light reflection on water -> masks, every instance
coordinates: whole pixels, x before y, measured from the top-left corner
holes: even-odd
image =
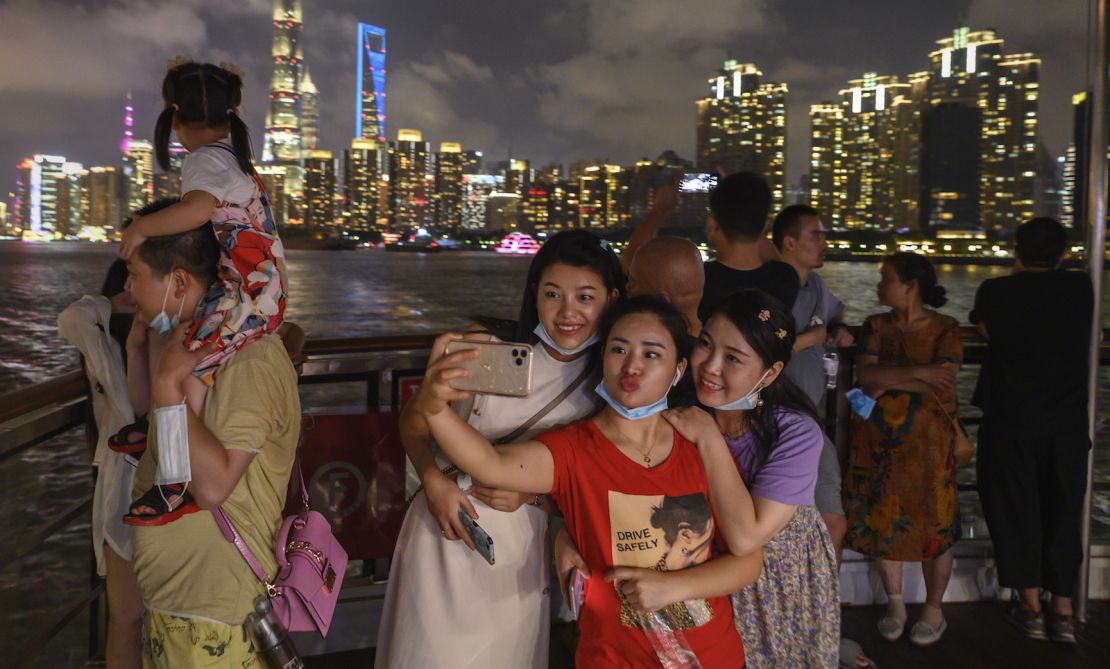
[[[482,253],[447,253],[429,256],[368,251],[333,252],[289,250],[291,294],[286,318],[300,324],[312,338],[367,336],[434,331],[464,325],[472,313],[514,318],[529,260]],[[117,246],[67,243],[33,244],[0,241],[0,393],[54,377],[77,367],[77,354],[56,335],[56,315],[81,294],[98,292],[103,274],[117,253]],[[75,431],[0,463],[0,521],[6,540],[25,536],[44,521],[54,516],[91,490],[91,479],[83,438]],[[0,571],[0,625],[4,629],[36,630],[56,618],[60,609],[87,590],[89,569],[88,522],[76,523],[35,554]],[[854,324],[880,309],[875,293],[878,264],[845,262],[829,264],[820,271],[834,293],[847,304],[847,319]],[[980,281],[1007,273],[1006,267],[938,265],[939,280],[948,290],[949,303],[940,310],[965,322]],[[59,650],[43,666],[70,664],[69,648],[82,650],[84,627],[80,618],[55,645]],[[1103,542],[1110,540],[1110,500],[1101,495],[1097,502],[1098,533]],[[964,493],[961,505],[966,527],[979,535],[975,493]],[[5,633],[0,640],[0,658],[15,651],[26,635]],[[960,374],[959,391],[965,402],[970,396],[977,370],[969,369]],[[1103,455],[1110,451],[1100,445],[1096,478],[1110,482],[1110,464]],[[960,471],[961,483],[975,478],[972,468]],[[1099,387],[1110,388],[1109,369]],[[1110,304],[1104,304],[1105,322],[1110,322]]]

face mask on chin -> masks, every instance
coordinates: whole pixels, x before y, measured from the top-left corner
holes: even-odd
[[[552,336],[548,332],[541,322],[536,327],[533,331],[539,338],[540,340],[563,356],[574,356],[598,342],[599,338],[596,330],[580,345],[572,349],[567,349],[557,344]]]
[[[761,404],[760,393],[763,381],[773,370],[767,369],[749,393],[738,399],[730,403],[714,408],[717,410],[729,411],[740,410],[750,410],[755,408]]]
[[[611,396],[602,380],[595,389],[596,393],[619,415],[628,420],[637,421],[657,414],[668,409],[668,401],[667,396],[670,389],[659,399],[649,405],[633,408],[626,407]],[[681,369],[676,369],[675,377],[670,387],[676,386],[681,378]]]

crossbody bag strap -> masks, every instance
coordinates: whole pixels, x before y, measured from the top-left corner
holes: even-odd
[[[210,510],[225,539],[236,547],[258,580],[269,588],[269,577],[243,539],[234,527],[221,507]]]
[[[221,507],[218,507],[210,511],[217,525],[225,539],[234,545],[258,580],[271,591],[272,587],[269,577]],[[299,435],[294,464],[300,485],[300,490],[306,509],[308,508],[308,495],[303,476],[303,471],[300,466],[300,448],[303,442],[303,432]]]
[[[554,398],[532,416],[512,432],[496,440],[494,444],[505,444],[513,442],[526,433],[539,421],[549,414],[552,410],[579,388],[593,372],[593,367],[588,362],[579,375]]]

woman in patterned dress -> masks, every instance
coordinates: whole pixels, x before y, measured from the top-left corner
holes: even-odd
[[[715,472],[733,465],[739,468],[744,484],[726,492],[724,486],[711,486],[715,508],[730,507],[744,520],[735,528],[745,543],[728,547],[735,554],[745,554],[763,546],[763,569],[757,582],[732,595],[734,622],[745,644],[748,668],[781,667],[822,669],[838,665],[840,629],[839,584],[833,543],[813,501],[818,464],[824,441],[809,400],[781,372],[789,360],[795,339],[793,317],[781,302],[758,290],[744,290],[732,296],[709,316],[691,355],[691,367],[699,403],[713,409],[717,431],[722,435],[714,461],[703,448],[703,459],[712,484]],[[730,519],[721,517],[722,528]]]
[[[889,605],[878,625],[883,637],[893,642],[902,636],[907,616],[902,597],[902,562],[921,562],[928,595],[920,618],[911,629],[910,640],[923,647],[939,640],[947,626],[941,611],[941,601],[952,572],[951,547],[960,536],[955,466],[952,450],[954,428],[948,416],[956,416],[955,378],[963,357],[957,321],[925,307],[941,307],[946,301],[944,288],[938,285],[935,270],[926,258],[912,253],[896,253],[884,259],[878,291],[880,304],[891,307],[891,312],[869,316],[863,325],[856,362],[857,377],[866,395],[878,399],[867,420],[853,414],[851,425],[851,456],[843,488],[849,527],[847,546],[878,561]]]

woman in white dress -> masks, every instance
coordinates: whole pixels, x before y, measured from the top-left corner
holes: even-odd
[[[396,546],[380,625],[375,667],[390,669],[547,668],[550,624],[550,561],[546,532],[550,503],[545,497],[490,489],[456,471],[432,443],[426,421],[413,411],[403,413],[401,423],[402,442],[424,486],[409,506]],[[596,235],[583,231],[568,231],[553,236],[541,249],[530,266],[513,340],[534,344],[532,393],[525,399],[476,394],[472,406],[454,407],[468,422],[491,441],[517,441],[590,415],[597,405],[594,346],[602,313],[624,294],[625,279],[616,255]],[[469,513],[494,540],[497,561],[491,566],[473,548],[457,514],[460,508]]]
[[[117,259],[110,268],[100,295],[86,295],[68,306],[57,319],[59,334],[82,353],[84,370],[88,379],[98,439],[92,465],[98,468],[92,509],[92,536],[98,574],[105,578],[109,607],[106,654],[108,665],[122,669],[138,669],[141,664],[140,641],[144,607],[133,570],[130,531],[121,519],[130,505],[134,466],[128,463],[124,455],[107,448],[108,438],[135,419],[129,396],[123,355],[124,343],[121,339],[132,340],[146,332],[145,323],[133,329],[130,322],[136,308],[124,286],[128,276],[125,262]]]

